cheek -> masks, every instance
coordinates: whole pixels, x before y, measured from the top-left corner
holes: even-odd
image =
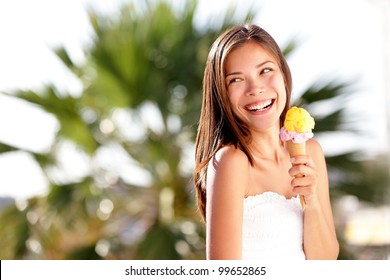
[[[278,76],[275,76],[270,79],[270,83],[274,89],[275,89],[278,94],[279,99],[286,99],[286,88],[284,80],[282,76],[280,75],[276,75]]]
[[[237,88],[234,90],[230,89],[227,94],[229,99],[231,108],[237,116],[240,116],[241,118],[245,118],[245,115],[243,111],[242,110],[243,102],[241,96],[242,98],[242,94]]]
[[[285,88],[285,82],[283,76],[280,74],[276,75],[274,75],[269,78],[269,84],[273,86],[275,88]]]
[[[286,90],[284,87],[280,92],[278,96],[278,101],[280,105],[281,108],[282,106],[282,111],[286,105],[287,101],[287,95]]]
[[[227,91],[228,97],[230,101],[230,102],[233,106],[233,107],[238,105],[240,99],[241,93],[240,95],[240,90],[237,86],[233,86],[235,87],[232,87]]]
[[[287,100],[287,93],[284,80],[282,76],[280,75],[279,75],[272,78],[272,82],[270,81],[272,85],[272,86],[277,93],[278,97],[278,103],[281,108],[279,109],[283,110],[286,104]]]

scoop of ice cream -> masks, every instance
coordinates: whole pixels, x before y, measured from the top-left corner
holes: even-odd
[[[280,134],[280,139],[285,142],[290,140],[295,143],[301,143],[305,142],[311,138],[313,137],[313,133],[311,131],[309,132],[305,132],[301,133],[293,131],[289,131],[282,127],[279,136]]]
[[[313,129],[315,124],[314,120],[310,115],[305,109],[296,107],[292,107],[287,111],[284,123],[284,127],[281,128],[280,133],[280,139],[283,141],[291,141],[295,143],[302,143],[313,137],[312,129]]]
[[[287,111],[284,123],[284,127],[287,131],[300,133],[311,132],[312,129],[314,129],[315,124],[314,120],[310,115],[305,109],[296,107],[294,106]]]

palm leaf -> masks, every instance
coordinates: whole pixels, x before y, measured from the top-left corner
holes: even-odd
[[[327,100],[347,94],[351,84],[340,82],[341,83],[335,82],[330,82],[321,86],[317,85],[314,85],[310,87],[303,93],[298,102],[300,104],[312,104],[316,102]]]
[[[61,127],[59,133],[64,137],[74,141],[84,148],[86,152],[92,153],[96,148],[98,144],[91,133],[90,129],[80,115],[81,108],[79,102],[80,100],[71,96],[60,96],[53,87],[48,87],[44,92],[40,94],[30,91],[16,93],[17,97],[30,103],[40,107],[47,112],[54,115],[60,123]]]
[[[77,249],[68,254],[65,259],[70,260],[100,260],[103,258],[102,257],[98,255],[95,248],[96,248],[96,244],[91,244],[93,245],[88,245]]]
[[[327,164],[329,169],[340,169],[344,171],[344,172],[359,173],[363,172],[363,167],[360,161],[357,159],[358,153],[354,152],[349,152],[351,153],[338,154],[340,155],[327,156],[326,159]]]
[[[316,120],[315,129],[316,133],[326,132],[335,131],[339,130],[341,124],[344,119],[343,115],[344,109],[339,109],[339,110],[324,116],[316,116],[315,119]]]
[[[181,257],[175,248],[176,242],[180,240],[178,235],[172,232],[171,229],[158,223],[156,223],[146,234],[144,239],[140,243],[138,246],[136,255],[138,260],[174,260],[181,259]]]
[[[18,149],[12,146],[2,143],[0,143],[0,154],[3,153],[9,152],[13,151],[18,150]]]
[[[20,211],[13,203],[13,205],[5,209],[0,212],[0,237],[1,235],[0,244],[1,249],[0,252],[0,259],[21,259],[26,253],[28,251],[27,246],[27,241],[29,238],[31,233],[30,230],[29,223],[26,216],[27,211]]]

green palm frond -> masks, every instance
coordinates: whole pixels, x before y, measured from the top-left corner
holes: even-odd
[[[18,149],[12,146],[2,143],[0,143],[0,154],[3,153],[10,152],[18,150]]]
[[[27,241],[30,237],[30,228],[29,223],[26,216],[27,211],[20,211],[13,203],[13,205],[1,211],[0,212],[0,237],[0,248],[1,246],[0,255],[0,259],[19,259],[23,257],[28,250],[27,247]]]
[[[361,200],[367,202],[369,202],[375,205],[386,205],[390,197],[389,184],[390,186],[389,165],[388,160],[384,158],[376,158],[378,159],[360,162],[361,167],[360,168],[361,172],[356,172],[360,170],[357,168],[349,173],[345,173],[343,177],[340,178],[339,185],[339,191],[355,196]]]
[[[69,253],[65,258],[65,259],[70,260],[101,260],[102,258],[101,256],[97,254],[96,249],[96,244],[94,244],[80,248],[77,249]]]
[[[350,93],[350,89],[351,85],[349,83],[341,82],[331,81],[321,85],[314,84],[316,85],[311,86],[303,93],[298,102],[300,104],[312,104],[316,102],[327,100],[344,95]]]
[[[172,229],[158,223],[157,223],[149,229],[144,238],[138,246],[137,251],[137,255],[138,259],[143,260],[174,260],[181,259],[181,257],[175,248],[176,242],[180,240],[180,236],[173,232],[172,233]]]
[[[340,128],[344,119],[345,119],[343,115],[344,109],[338,109],[340,110],[336,110],[336,111],[324,116],[316,116],[315,119],[316,120],[315,129],[316,133],[336,131],[338,131]]]
[[[283,49],[282,51],[284,56],[287,58],[290,55],[299,47],[299,43],[296,40],[292,39],[292,41],[291,39]]]
[[[59,134],[77,143],[84,148],[87,152],[92,153],[97,148],[98,144],[91,133],[91,129],[81,116],[82,107],[79,98],[75,98],[69,95],[62,96],[52,87],[47,87],[43,92],[39,93],[30,91],[20,92],[16,92],[15,95],[19,98],[41,108],[45,111],[54,115],[60,123],[60,129]]]
[[[328,167],[329,168],[340,169],[346,172],[357,173],[363,172],[363,167],[361,163],[357,158],[358,158],[358,153],[356,152],[348,152],[350,153],[338,154],[340,155],[327,156],[326,160]]]

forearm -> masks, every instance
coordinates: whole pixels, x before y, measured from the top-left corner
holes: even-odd
[[[333,225],[327,224],[324,214],[320,206],[307,206],[304,212],[304,248],[306,259],[329,259],[327,260],[337,259],[339,251],[339,246],[336,235],[333,229]]]

